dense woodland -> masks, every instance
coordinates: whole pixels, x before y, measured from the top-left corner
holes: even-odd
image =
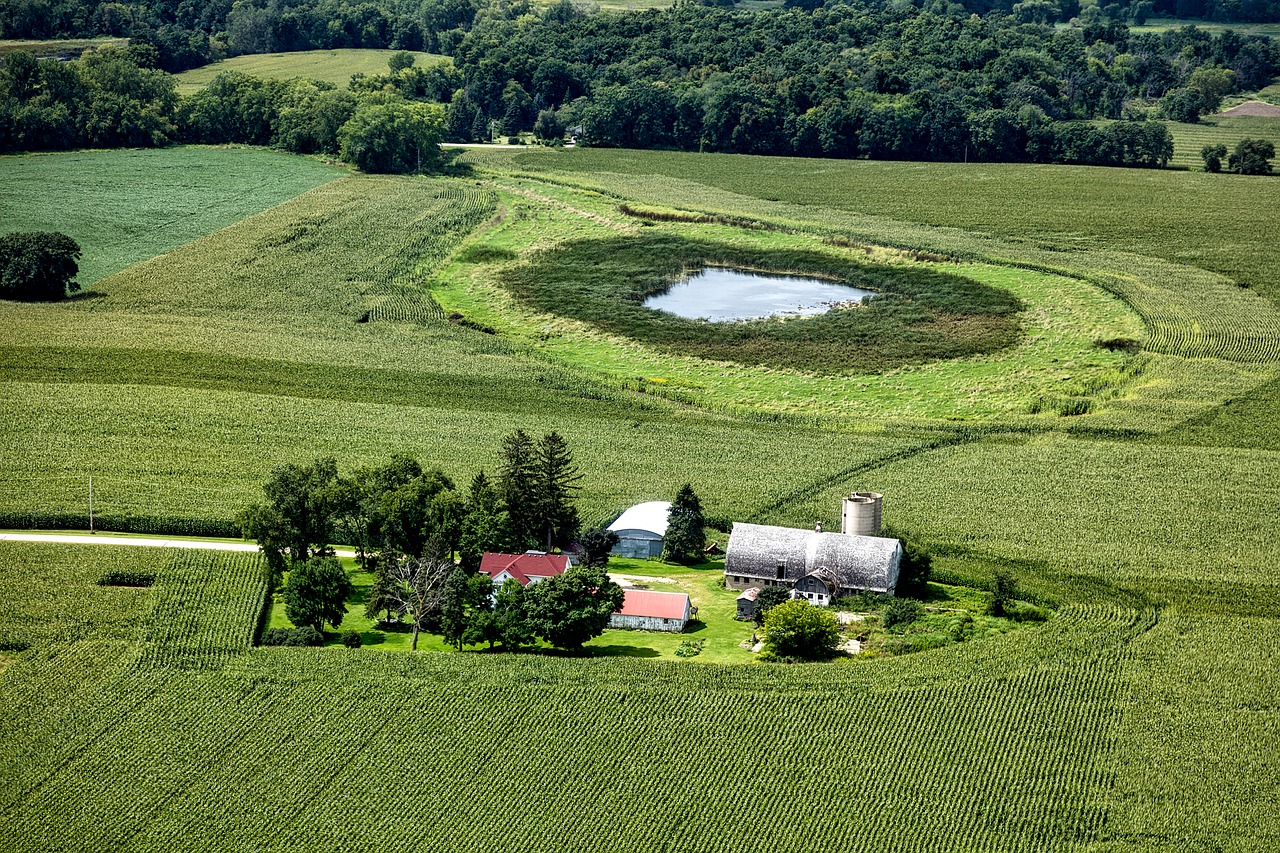
[[[1171,154],[1171,137],[1153,118],[1192,121],[1217,109],[1225,95],[1264,87],[1280,69],[1280,51],[1270,38],[1184,28],[1159,34],[1133,34],[1123,25],[1100,21],[1058,29],[1019,10],[975,15],[958,6],[867,5],[856,1],[764,12],[681,4],[667,10],[621,14],[581,12],[567,2],[539,11],[524,2],[476,8],[460,3],[396,7],[399,17],[363,4],[364,23],[353,23],[351,7],[332,5],[263,8],[237,3],[222,25],[209,4],[200,18],[170,24],[106,28],[135,36],[128,50],[91,53],[70,64],[11,57],[0,77],[0,115],[8,129],[0,145],[5,151],[178,141],[271,143],[294,151],[335,153],[374,171],[414,171],[434,164],[423,152],[439,133],[458,142],[529,130],[550,140],[573,128],[584,145],[882,159],[1015,161],[1164,166]],[[353,79],[349,92],[300,81],[280,83],[225,76],[191,100],[180,101],[164,71],[202,62],[217,53],[332,46],[390,45],[451,53],[453,67],[396,66],[386,74]],[[341,138],[340,130],[361,109],[374,106],[372,139],[385,139],[387,128],[414,127],[422,144],[388,154],[360,157],[361,146]],[[198,50],[187,57],[160,33],[176,26]],[[442,114],[429,115],[404,105],[428,102],[448,105]],[[30,32],[12,24],[14,3],[8,3],[6,33]]]

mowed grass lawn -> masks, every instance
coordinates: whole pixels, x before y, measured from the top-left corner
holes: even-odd
[[[263,149],[190,146],[158,150],[107,150],[0,157],[0,228],[4,231],[62,231],[77,241],[83,249],[77,281],[85,290],[104,277],[133,264],[164,253],[346,174],[343,170],[313,160]]]
[[[359,73],[368,75],[388,73],[388,58],[398,51],[379,49],[335,49],[308,51],[245,55],[224,60],[176,74],[180,94],[191,94],[205,87],[217,74],[228,71],[235,71],[270,79],[286,79],[301,77],[328,82],[345,89],[353,75]],[[417,66],[449,61],[447,57],[423,52],[412,52]]]

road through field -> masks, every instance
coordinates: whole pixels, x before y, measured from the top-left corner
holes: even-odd
[[[166,539],[80,533],[30,533],[0,532],[0,541],[30,542],[175,548],[182,548],[238,552],[256,552],[260,549],[255,543],[212,540]],[[340,557],[355,557],[355,551],[348,549],[335,549],[334,553]]]

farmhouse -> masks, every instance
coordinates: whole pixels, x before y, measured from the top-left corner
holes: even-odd
[[[902,549],[900,540],[879,536],[881,495],[869,493],[856,493],[843,501],[843,532],[824,532],[819,524],[814,531],[735,522],[728,544],[725,563],[726,587],[748,591],[751,587],[782,586],[793,589],[793,596],[824,606],[837,597],[863,592],[893,593],[898,580]]]
[[[661,556],[663,549],[663,540],[667,527],[670,501],[652,501],[631,506],[607,528],[618,535],[619,543],[610,551],[613,555],[632,558],[656,558]]]
[[[488,575],[492,580],[495,590],[499,588],[510,578],[517,580],[522,586],[529,586],[565,572],[569,566],[569,559],[567,555],[554,555],[538,551],[530,551],[519,555],[487,552],[483,555],[479,572]]]
[[[610,617],[609,627],[658,631],[682,632],[690,620],[692,612],[688,594],[629,589],[624,592],[623,606]]]

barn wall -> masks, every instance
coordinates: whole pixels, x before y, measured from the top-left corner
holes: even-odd
[[[671,619],[664,619],[656,617],[626,616],[618,614],[613,614],[610,619],[609,627],[626,629],[677,632],[683,631],[685,626],[683,620]]]

